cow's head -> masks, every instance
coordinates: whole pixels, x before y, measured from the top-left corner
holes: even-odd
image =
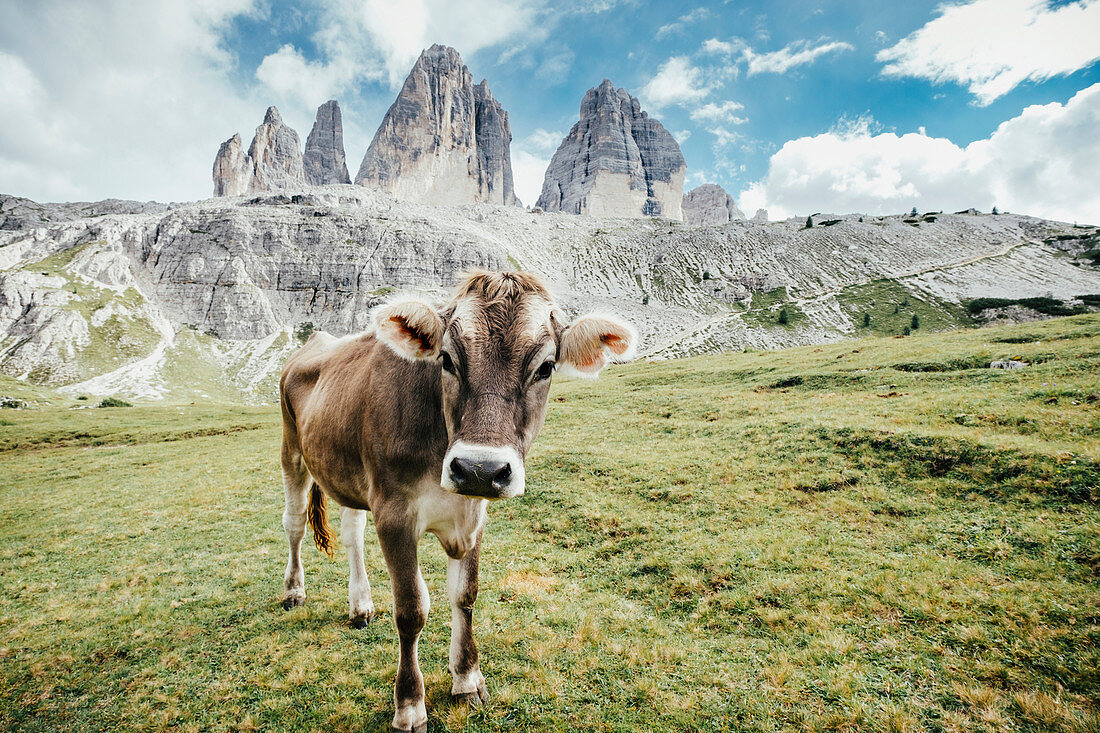
[[[443,413],[450,443],[443,464],[441,486],[458,494],[494,499],[518,496],[524,492],[524,458],[544,421],[552,373],[561,367],[592,378],[610,361],[625,361],[632,356],[638,341],[634,328],[614,316],[590,313],[566,325],[546,286],[535,276],[516,272],[502,273],[477,272],[462,279],[451,302],[440,311],[419,300],[401,299],[378,307],[373,316],[376,336],[404,359],[437,361],[441,370]]]

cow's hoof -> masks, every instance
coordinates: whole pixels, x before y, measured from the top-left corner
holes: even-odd
[[[417,724],[408,729],[393,727],[390,729],[395,733],[427,733],[427,721],[422,722],[424,723]]]
[[[452,701],[459,704],[464,703],[472,707],[481,707],[483,701],[479,693],[475,692],[470,692],[468,693],[464,693],[452,694]]]
[[[482,680],[477,684],[477,691],[457,693],[451,692],[452,700],[456,703],[465,703],[473,707],[479,707],[483,704],[488,702],[490,698],[485,682]]]
[[[351,618],[349,622],[351,627],[357,629],[363,629],[373,620],[373,616],[360,616]]]
[[[282,602],[282,606],[284,610],[290,610],[291,608],[304,605],[305,601],[305,596],[288,596]]]

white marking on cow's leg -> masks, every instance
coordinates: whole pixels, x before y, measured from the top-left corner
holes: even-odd
[[[349,617],[352,625],[360,629],[374,618],[375,613],[369,580],[365,568],[363,547],[366,511],[341,506],[341,536],[347,552],[349,567]]]
[[[284,577],[284,592],[282,601],[285,609],[304,604],[306,597],[304,586],[304,572],[301,562],[301,547],[307,521],[307,510],[312,480],[299,457],[283,463],[285,506],[282,522],[287,536],[289,547],[289,555]]]
[[[419,636],[426,622],[430,606],[428,591],[418,566],[417,543],[419,535],[408,526],[388,526],[376,524],[380,543],[390,576],[393,593],[394,618],[399,637],[399,661],[394,693],[395,709],[393,728],[400,731],[426,731],[427,719],[424,697],[424,681],[418,666],[417,649]]]
[[[478,573],[480,546],[480,531],[475,544],[460,560],[452,558],[448,560],[447,579],[447,589],[452,611],[452,622],[449,664],[453,677],[452,696],[476,705],[488,700],[488,693],[483,675],[480,670],[477,650],[472,631],[472,614],[478,591]]]

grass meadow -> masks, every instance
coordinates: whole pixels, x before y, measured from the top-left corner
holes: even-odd
[[[489,508],[475,626],[492,701],[480,710],[451,703],[446,669],[450,619],[444,586],[445,556],[430,535],[420,547],[433,607],[420,647],[432,731],[626,731],[646,730],[1095,731],[1100,722],[1100,316],[1080,316],[1036,324],[629,365],[610,369],[596,382],[560,381],[553,386],[548,421],[528,460],[527,494]],[[366,550],[379,618],[362,631],[347,625],[347,564],[305,548],[307,605],[284,612],[279,603],[285,558],[277,408],[198,403],[73,410],[90,402],[54,397],[52,406],[0,411],[0,728],[8,730],[373,731],[389,727],[397,652],[389,584],[377,542],[368,527]],[[987,370],[989,361],[1015,356],[1032,365],[1015,371]]]

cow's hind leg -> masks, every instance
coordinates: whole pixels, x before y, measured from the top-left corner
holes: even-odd
[[[420,733],[427,730],[427,719],[424,695],[424,681],[418,665],[417,650],[419,636],[426,622],[430,604],[428,590],[419,569],[416,533],[406,526],[387,527],[376,518],[376,527],[391,581],[394,617],[399,637],[399,661],[395,685],[395,714],[392,726],[397,731]]]
[[[304,604],[306,598],[304,584],[304,572],[301,561],[301,546],[307,523],[307,512],[312,480],[299,455],[289,455],[285,449],[282,464],[285,495],[285,508],[283,516],[283,526],[286,533],[289,546],[289,556],[284,578],[283,608],[287,609]]]
[[[374,618],[375,612],[371,594],[371,589],[365,567],[363,549],[366,511],[341,507],[341,536],[347,552],[349,567],[349,617],[351,625],[356,628],[362,628]]]
[[[488,693],[485,681],[479,667],[478,653],[472,630],[472,614],[478,591],[478,580],[480,541],[480,534],[476,544],[461,560],[448,559],[447,589],[452,611],[452,622],[449,664],[453,679],[451,694],[453,698],[476,706],[488,700]]]

